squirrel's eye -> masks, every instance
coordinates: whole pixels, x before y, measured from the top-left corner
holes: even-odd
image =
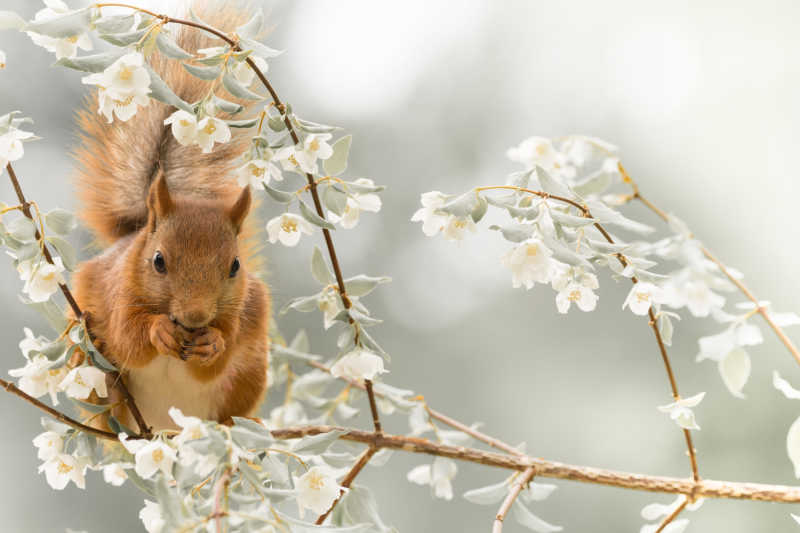
[[[166,273],[166,265],[163,256],[160,251],[156,251],[156,252],[153,258],[153,267],[157,272],[162,274]]]
[[[236,257],[233,261],[231,267],[229,276],[232,278],[235,277],[240,268],[240,263],[238,257]]]

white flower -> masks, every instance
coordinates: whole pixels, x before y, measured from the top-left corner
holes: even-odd
[[[190,446],[186,446],[187,442],[203,438],[208,436],[208,429],[200,418],[192,416],[186,416],[177,408],[171,407],[168,412],[170,416],[182,430],[173,440],[179,449],[179,457],[181,464],[186,466],[195,465],[194,470],[199,476],[206,476],[211,473],[218,464],[219,458],[214,454],[201,454]]]
[[[0,70],[4,69],[6,66],[6,61],[7,61],[5,52],[1,50],[0,51]]]
[[[564,157],[555,149],[550,139],[535,136],[524,140],[516,147],[509,148],[506,152],[507,157],[513,161],[524,164],[527,168],[532,168],[537,164],[548,170],[552,169],[559,159]]]
[[[384,368],[383,360],[380,356],[363,349],[355,349],[342,357],[330,369],[332,375],[338,378],[343,377],[359,381],[364,380],[373,380],[376,376],[388,372]]]
[[[699,339],[700,352],[696,358],[698,362],[708,358],[717,362],[719,371],[724,383],[733,396],[744,398],[742,390],[749,378],[751,370],[751,364],[750,355],[741,347],[759,344],[763,341],[760,329],[756,326],[745,323],[738,323],[718,334],[705,337]]]
[[[309,235],[313,234],[313,225],[298,215],[286,213],[270,220],[266,225],[269,241],[272,243],[279,241],[285,246],[292,247],[298,243],[302,233]]]
[[[294,401],[290,402],[271,410],[269,420],[269,427],[278,429],[307,423],[308,419],[303,409],[302,405]]]
[[[554,289],[558,291],[556,298],[557,309],[561,313],[567,313],[573,301],[583,311],[588,312],[595,309],[598,298],[592,290],[599,288],[599,284],[596,275],[589,273],[584,273],[582,269],[578,268],[569,268],[565,274],[555,279],[552,284]]]
[[[725,302],[725,298],[713,292],[706,282],[700,279],[684,279],[680,277],[665,285],[665,302],[672,307],[678,308],[686,306],[692,315],[698,317],[706,317],[714,310],[722,308]]]
[[[197,137],[198,127],[196,115],[183,110],[178,110],[171,114],[168,118],[164,120],[164,125],[171,125],[171,129],[174,136],[179,143],[184,146],[190,145],[194,143]]]
[[[92,50],[92,43],[87,33],[83,33],[61,38],[52,37],[28,31],[26,32],[35,44],[55,53],[57,59],[76,57],[78,47],[84,50]],[[45,0],[46,8],[39,11],[35,14],[34,22],[43,22],[64,15],[70,11],[69,7],[60,0]]]
[[[53,489],[59,490],[63,490],[70,481],[73,481],[76,486],[82,489],[85,489],[85,481],[84,472],[86,467],[79,462],[76,458],[67,454],[59,453],[54,455],[39,467],[39,473],[44,472],[48,483]]]
[[[305,509],[309,509],[313,512],[318,515],[325,513],[339,496],[341,491],[346,489],[340,486],[328,470],[318,466],[314,466],[296,480],[295,489],[297,492],[297,501],[301,516],[302,517]]]
[[[462,240],[467,230],[474,234],[478,229],[470,216],[462,217],[450,215],[443,229],[443,235],[447,240],[456,241]]]
[[[166,477],[172,477],[172,467],[177,457],[176,453],[170,446],[159,440],[148,441],[143,439],[132,440],[128,440],[126,434],[120,433],[119,435],[120,441],[123,445],[135,458],[135,470],[138,475],[147,480],[160,470]]]
[[[292,146],[283,148],[277,152],[275,157],[282,162],[285,170],[297,171],[298,167],[302,172],[314,174],[318,171],[317,162],[318,159],[329,159],[333,153],[333,149],[327,142],[333,135],[329,133],[319,134],[312,134],[307,135],[303,141],[302,147]]]
[[[627,296],[622,308],[629,307],[632,312],[637,315],[647,315],[653,303],[661,303],[663,299],[663,291],[657,286],[651,283],[641,281],[634,284]]]
[[[113,463],[103,466],[103,478],[105,482],[110,484],[113,486],[121,486],[128,478],[128,476],[124,469],[134,466],[127,463],[124,464],[120,463]]]
[[[161,533],[165,525],[165,521],[162,517],[161,508],[159,504],[149,500],[144,500],[145,507],[140,510],[139,517],[148,533]]]
[[[512,284],[515,289],[524,285],[528,289],[532,288],[535,282],[548,283],[552,278],[556,264],[552,258],[552,251],[548,248],[538,239],[532,238],[506,253],[501,259],[502,263],[512,271]]]
[[[106,398],[108,395],[104,372],[95,367],[89,366],[83,366],[72,369],[59,384],[59,389],[64,391],[69,397],[79,399],[84,399],[88,398],[94,388],[100,398]]]
[[[348,197],[343,214],[340,216],[332,212],[329,213],[329,218],[332,223],[341,223],[342,227],[348,229],[355,227],[357,225],[361,211],[378,212],[382,206],[381,198],[376,194],[372,193],[361,194],[355,193]],[[355,181],[356,184],[374,186],[374,182],[366,178],[362,178]]]
[[[407,473],[407,477],[408,481],[421,485],[431,485],[433,491],[435,496],[450,501],[453,497],[452,485],[451,481],[457,473],[457,466],[455,462],[449,458],[437,457],[431,465],[424,465],[416,467]]]
[[[271,180],[280,181],[283,179],[281,171],[276,164],[270,160],[264,159],[252,159],[237,169],[238,179],[238,184],[243,187],[247,185],[260,189],[263,182],[268,184]]]
[[[196,143],[201,147],[203,153],[209,153],[213,150],[214,143],[227,143],[231,138],[231,132],[227,123],[215,117],[205,117],[198,123],[198,127],[196,139]]]
[[[121,121],[126,121],[134,116],[139,106],[145,106],[149,105],[150,81],[150,75],[144,67],[144,58],[140,52],[131,52],[119,58],[101,73],[95,73],[81,79],[84,84],[95,85],[99,86],[99,112],[103,114],[109,123],[113,122],[114,113]]]
[[[33,439],[34,446],[38,448],[38,458],[43,461],[48,461],[62,452],[63,448],[63,435],[53,431],[47,431],[40,434]]]
[[[23,261],[19,263],[17,267],[21,280],[25,281],[23,288],[23,292],[27,293],[30,298],[33,302],[43,302],[48,300],[58,289],[60,283],[65,283],[62,274],[65,270],[62,261],[60,257],[55,257],[53,265],[42,260],[34,266],[30,261]]]
[[[20,378],[18,385],[22,391],[36,398],[49,393],[53,405],[58,405],[57,393],[59,389],[59,384],[67,373],[67,369],[63,367],[57,368],[51,368],[57,363],[47,359],[44,355],[38,354],[33,357],[23,368],[9,370],[9,374],[13,377]]]
[[[668,413],[670,417],[676,424],[685,429],[700,429],[695,420],[694,414],[691,408],[696,406],[704,399],[705,391],[689,398],[681,399],[669,404],[657,407],[661,412]]]
[[[445,227],[449,215],[437,213],[436,210],[442,207],[447,201],[447,197],[439,191],[430,191],[421,195],[421,203],[423,207],[416,211],[410,221],[423,221],[422,229],[424,234],[429,237],[435,235]]]
[[[13,128],[0,136],[0,169],[4,169],[9,163],[20,159],[24,154],[23,140],[34,137],[33,133]]]
[[[244,59],[242,61],[236,64],[231,70],[236,80],[245,86],[251,85],[255,77],[255,72]],[[251,55],[250,57],[262,73],[266,74],[269,66],[266,60],[258,56]]]
[[[34,337],[30,328],[24,327],[25,338],[19,342],[19,347],[24,357],[29,360],[30,351],[41,351],[46,344],[38,338]]]

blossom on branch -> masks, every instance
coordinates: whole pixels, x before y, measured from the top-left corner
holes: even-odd
[[[359,220],[361,211],[379,212],[382,206],[382,202],[378,194],[370,193],[363,194],[359,193],[354,193],[347,198],[347,202],[342,215],[340,216],[333,212],[329,212],[328,217],[332,223],[340,223],[343,228],[350,229],[356,226]],[[355,180],[355,184],[373,187],[375,184],[371,179],[365,178]]]
[[[652,283],[639,281],[633,285],[623,304],[623,309],[628,306],[634,314],[642,316],[647,315],[651,307],[655,303],[663,303],[663,292],[661,288]]]
[[[48,483],[54,490],[63,490],[71,480],[78,488],[85,489],[85,474],[86,465],[80,460],[68,454],[57,453],[39,467],[39,473],[44,472]]]
[[[224,121],[215,117],[204,117],[197,125],[196,143],[201,147],[203,153],[211,153],[215,143],[226,143],[231,140],[232,135],[228,124]]]
[[[175,450],[162,441],[158,440],[149,441],[142,439],[129,440],[125,433],[120,433],[119,438],[124,447],[135,457],[135,470],[138,475],[145,479],[149,479],[159,470],[168,478],[172,478],[172,467],[177,458]]]
[[[309,509],[316,514],[320,515],[326,512],[338,498],[341,490],[347,490],[338,484],[336,480],[328,470],[319,466],[314,466],[301,476],[295,480],[297,502],[301,518],[303,516],[305,509]]]
[[[528,289],[532,288],[536,282],[541,283],[546,283],[550,282],[554,274],[557,263],[552,258],[553,252],[537,238],[532,238],[520,244],[505,254],[501,259],[502,263],[512,271],[512,284],[515,289],[524,286]]]
[[[33,133],[17,129],[12,127],[9,131],[0,135],[0,169],[3,169],[11,162],[19,160],[24,154],[23,140],[30,139],[34,137]]]
[[[679,426],[685,429],[692,429],[699,430],[700,428],[696,423],[694,414],[691,408],[697,406],[703,399],[705,392],[703,392],[688,398],[676,400],[676,401],[666,405],[657,407],[659,411],[669,414],[670,418]]]
[[[44,261],[40,261],[34,265],[31,261],[21,261],[17,267],[21,280],[25,282],[23,290],[33,302],[45,302],[58,290],[59,284],[64,283],[64,279],[62,274],[65,270],[62,261],[60,257],[55,257],[52,264]]]
[[[59,38],[28,31],[27,34],[35,44],[42,47],[51,52],[55,53],[57,59],[68,58],[76,57],[78,48],[89,51],[93,49],[93,45],[87,33],[82,33]],[[37,12],[34,17],[34,22],[43,22],[63,16],[71,11],[69,7],[61,0],[43,0],[47,7]]]
[[[269,241],[273,243],[280,241],[284,246],[293,247],[299,242],[300,238],[303,233],[309,235],[313,234],[313,225],[298,215],[286,213],[270,220],[266,225]]]
[[[328,133],[324,133],[320,134],[310,133],[303,140],[302,144],[283,148],[277,151],[275,157],[281,161],[285,170],[294,171],[300,171],[304,173],[316,174],[318,170],[317,161],[330,158],[333,154],[333,149],[327,141],[332,138],[332,134]]]
[[[342,357],[331,367],[330,371],[333,376],[340,378],[347,378],[359,381],[366,380],[372,380],[379,375],[388,372],[384,367],[383,360],[381,357],[367,350],[361,348],[357,348]]]
[[[436,457],[431,465],[423,465],[413,468],[407,475],[407,479],[411,482],[421,485],[431,485],[435,497],[447,500],[452,500],[453,496],[453,490],[451,481],[457,473],[457,466],[455,462],[448,458],[440,457]]]
[[[599,287],[598,279],[594,274],[586,273],[580,268],[569,268],[566,273],[555,278],[552,283],[553,288],[558,292],[556,299],[556,303],[558,311],[563,314],[568,312],[573,301],[583,312],[589,312],[596,308],[598,297],[593,291]]]
[[[158,503],[145,499],[145,507],[140,510],[139,517],[148,533],[161,533],[163,530],[166,523],[162,515],[161,507]]]
[[[237,179],[238,184],[243,187],[249,185],[255,188],[260,188],[263,183],[267,184],[271,181],[283,181],[282,173],[276,164],[269,159],[252,159],[237,169],[238,178]],[[272,151],[268,149],[264,151],[269,153],[268,157],[272,157]]]
[[[38,450],[37,457],[43,461],[47,461],[51,459],[62,452],[64,443],[63,440],[63,435],[54,431],[46,431],[38,435],[32,441],[34,445]]]
[[[168,118],[164,120],[164,125],[171,125],[171,130],[175,138],[181,145],[185,146],[193,144],[197,137],[198,130],[197,119],[195,115],[184,110],[178,110],[171,114]]]
[[[82,83],[90,85],[96,85],[100,87],[98,96],[99,106],[99,112],[104,115],[109,123],[113,122],[113,115],[124,122],[128,120],[134,116],[139,106],[145,107],[149,104],[150,85],[151,81],[149,73],[144,67],[144,56],[138,52],[131,52],[119,58],[101,73],[96,73],[82,78]]]
[[[38,354],[33,357],[23,368],[9,370],[9,374],[13,377],[19,378],[18,387],[24,392],[35,398],[40,397],[45,394],[49,394],[53,405],[59,405],[57,395],[59,388],[59,384],[67,373],[67,369],[63,367],[55,368],[56,362],[48,359],[44,355]]]
[[[108,396],[107,388],[105,380],[105,373],[97,368],[90,366],[82,366],[71,370],[59,384],[59,389],[64,391],[69,397],[77,399],[87,399],[90,395],[93,389],[99,397],[104,398]]]

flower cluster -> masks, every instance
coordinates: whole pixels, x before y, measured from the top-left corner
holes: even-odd
[[[139,106],[148,106],[151,80],[149,73],[144,67],[144,56],[138,52],[133,52],[120,57],[101,73],[97,73],[81,78],[84,84],[99,86],[98,98],[99,112],[104,115],[109,123],[113,122],[114,116],[124,122],[133,117]]]

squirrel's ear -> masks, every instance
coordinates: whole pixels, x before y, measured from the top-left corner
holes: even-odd
[[[148,226],[151,232],[155,230],[157,220],[166,217],[174,208],[174,203],[170,195],[165,176],[163,172],[160,172],[150,187],[147,200],[148,212]]]
[[[251,204],[251,194],[250,185],[244,187],[238,198],[231,208],[229,209],[228,214],[237,234],[240,232],[243,223],[249,211]]]

